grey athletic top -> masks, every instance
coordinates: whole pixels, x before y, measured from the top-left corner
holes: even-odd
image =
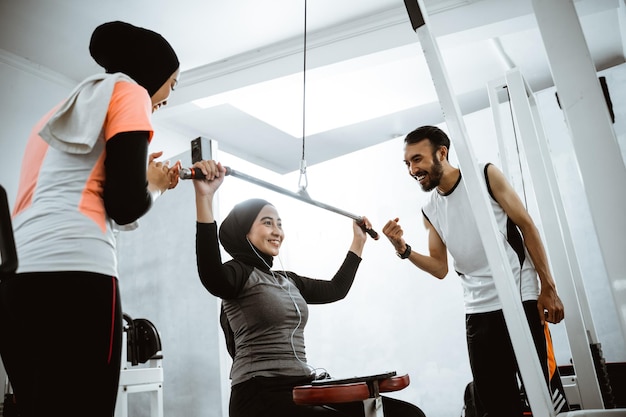
[[[197,233],[196,237],[198,270],[201,281],[210,293],[223,299],[223,309],[234,338],[233,361],[231,372],[232,385],[243,382],[255,376],[306,376],[311,374],[311,369],[306,363],[305,345],[303,332],[308,318],[307,304],[321,304],[333,302],[344,298],[351,287],[361,258],[350,251],[332,280],[322,280],[303,277],[288,271],[263,270],[234,259],[223,264],[219,247],[216,224],[197,223]]]

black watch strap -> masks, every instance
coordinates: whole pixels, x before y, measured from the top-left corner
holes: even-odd
[[[404,252],[402,253],[400,253],[396,252],[397,256],[402,259],[406,259],[410,256],[411,252],[411,248],[409,244],[406,244],[406,248]]]

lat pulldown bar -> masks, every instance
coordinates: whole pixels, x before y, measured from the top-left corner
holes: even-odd
[[[318,201],[311,199],[305,191],[298,193],[294,192],[235,170],[227,166],[225,167],[227,176],[232,176],[268,189],[293,198],[301,201],[352,219],[356,221],[373,239],[377,240],[379,237],[378,233],[372,229],[365,229],[362,217]],[[193,168],[182,168],[179,175],[181,179],[203,179],[204,175],[201,170]]]

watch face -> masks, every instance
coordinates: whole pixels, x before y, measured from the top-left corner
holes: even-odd
[[[409,257],[411,252],[411,248],[410,245],[406,244],[406,248],[404,253],[400,253],[396,252],[397,256],[401,258],[401,259],[405,259]]]

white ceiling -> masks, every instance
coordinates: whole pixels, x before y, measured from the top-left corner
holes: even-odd
[[[304,146],[308,166],[400,136],[420,125],[441,123],[443,119],[428,69],[402,0],[222,0],[110,0],[104,3],[81,0],[0,0],[0,57],[15,56],[76,82],[101,70],[88,54],[90,32],[100,23],[111,20],[122,20],[155,30],[167,38],[179,54],[182,72],[180,82],[167,107],[154,114],[157,125],[179,134],[170,139],[175,149],[189,149],[189,140],[201,135],[218,141],[220,149],[280,173],[298,170]],[[530,0],[425,0],[430,32],[437,38],[453,89],[465,114],[488,106],[486,83],[501,77],[509,67],[518,66],[534,91],[553,85]],[[624,62],[623,28],[624,0],[580,0],[575,2],[592,58],[598,71]],[[212,104],[204,109],[192,102],[207,97]],[[306,3],[306,44],[304,35]]]

